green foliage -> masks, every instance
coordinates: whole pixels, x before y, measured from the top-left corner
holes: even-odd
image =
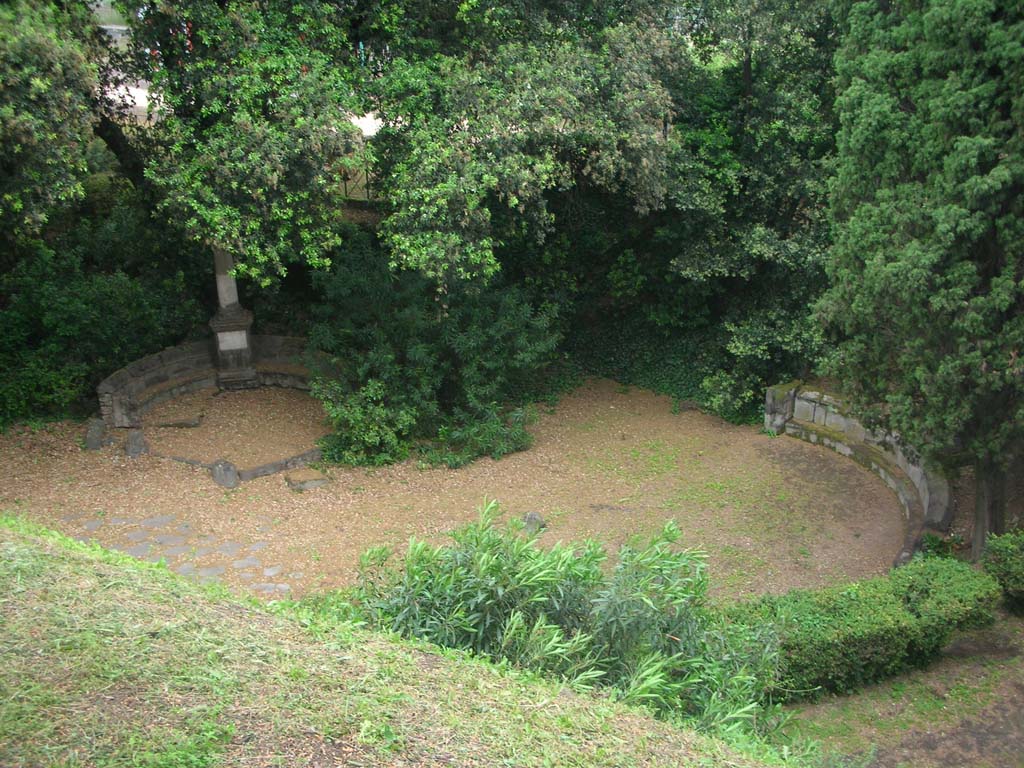
[[[522,289],[496,284],[485,289],[467,285],[440,298],[429,281],[416,272],[393,272],[371,238],[353,229],[346,236],[349,244],[329,272],[316,272],[313,282],[321,300],[312,306],[313,325],[310,334],[312,362],[318,372],[312,392],[323,401],[335,433],[324,440],[325,459],[358,464],[394,462],[407,456],[418,441],[429,441],[421,448],[427,461],[460,466],[483,454],[497,458],[529,446],[530,410],[513,407],[541,393],[544,367],[553,360],[558,339],[554,306],[535,307]]]
[[[948,641],[952,631],[991,623],[998,592],[992,579],[961,562],[946,558],[920,558],[882,578],[816,590],[794,590],[782,596],[770,596],[732,609],[732,618],[752,626],[775,625],[780,639],[780,673],[772,697],[782,700],[812,696],[823,690],[847,692],[930,660]]]
[[[514,408],[503,414],[495,405],[479,412],[445,424],[438,431],[438,446],[421,449],[421,454],[428,463],[445,465],[452,469],[464,466],[477,458],[485,455],[495,459],[529,448],[532,444],[532,437],[526,429],[536,415],[531,407]]]
[[[90,106],[97,83],[97,66],[88,60],[87,49],[75,35],[90,11],[85,4],[71,3],[58,5],[40,0],[17,0],[0,7],[0,143],[0,230],[6,238],[38,235],[54,210],[83,196],[81,181],[86,171],[85,151],[95,118]]]
[[[963,544],[961,537],[954,535],[947,538],[931,532],[926,532],[921,536],[920,547],[921,554],[926,557],[955,557],[956,549]]]
[[[872,1],[846,3],[845,36],[837,58],[840,127],[831,208],[836,240],[827,270],[832,284],[820,308],[839,344],[830,366],[848,393],[912,445],[947,464],[1000,461],[1008,446],[1024,438],[1024,368],[1019,355],[1024,341],[1024,195],[1024,92],[1020,87],[1024,57],[1024,7],[1012,0],[928,0],[891,4]]]
[[[914,642],[909,649],[910,663],[918,664],[935,656],[948,642],[953,631],[983,626],[992,623],[998,595],[996,584],[987,576],[963,562],[947,558],[918,558],[888,575],[894,591],[917,621],[917,630]]]
[[[708,608],[704,555],[674,547],[680,531],[671,523],[645,546],[624,546],[611,572],[602,569],[606,551],[592,540],[579,547],[557,544],[548,549],[539,547],[535,539],[522,536],[515,525],[500,530],[494,523],[498,508],[493,503],[484,510],[479,522],[457,530],[449,547],[412,540],[400,566],[389,565],[389,550],[371,550],[362,557],[358,599],[371,620],[387,629],[454,648],[470,650],[513,665],[558,675],[579,687],[608,686],[622,700],[686,718],[717,733],[757,733],[767,725],[761,695],[774,676],[776,658],[773,632],[725,622]]]
[[[1013,532],[989,537],[987,543],[982,563],[985,571],[997,580],[1009,602],[1017,607],[1024,606],[1024,529]]]
[[[350,394],[343,393],[340,382],[320,379],[313,382],[312,394],[323,402],[328,419],[335,431],[321,441],[324,459],[329,462],[352,464],[386,464],[400,461],[408,455],[408,445],[417,415],[412,409],[388,401],[384,381],[371,379],[356,391]]]
[[[326,267],[330,251],[340,243],[340,214],[344,201],[338,175],[348,168],[364,168],[365,160],[357,130],[346,117],[357,105],[345,68],[335,59],[348,47],[344,29],[338,25],[338,11],[330,3],[221,3],[206,1],[182,3],[122,3],[132,29],[130,44],[136,74],[150,83],[151,95],[162,107],[153,129],[161,149],[150,156],[145,174],[164,194],[159,204],[169,217],[179,218],[195,241],[231,256],[239,273],[262,283],[284,273],[290,260]]]
[[[77,411],[91,399],[98,381],[127,363],[179,339],[195,320],[195,303],[184,294],[181,275],[156,286],[118,271],[110,273],[87,271],[80,257],[73,250],[56,253],[40,243],[20,250],[21,259],[14,268],[0,279],[0,426],[35,415],[63,416]]]

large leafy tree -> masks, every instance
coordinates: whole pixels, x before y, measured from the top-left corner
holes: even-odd
[[[50,3],[20,0],[0,6],[0,179],[0,227],[8,238],[37,235],[54,209],[82,196],[81,180],[86,170],[85,150],[97,118],[92,107],[98,76],[97,64],[88,57],[88,49],[76,35],[89,11],[85,4],[62,8]]]
[[[358,132],[349,119],[358,106],[349,78],[352,70],[351,46],[347,43],[345,7],[327,2],[202,2],[128,2],[123,5],[132,26],[133,72],[150,82],[154,108],[154,147],[146,172],[162,193],[161,208],[181,220],[195,241],[232,257],[237,272],[263,283],[285,272],[288,263],[298,260],[322,267],[340,241],[340,212],[344,203],[341,177],[347,167],[359,162]]]
[[[449,8],[448,24],[442,22],[443,3],[418,27],[421,37],[408,40],[409,30],[395,31],[394,56],[383,62],[381,76],[370,83],[374,101],[385,123],[378,142],[389,213],[382,228],[396,263],[416,267],[443,281],[492,276],[501,266],[503,247],[523,240],[542,241],[560,226],[550,200],[585,185],[624,195],[642,212],[664,205],[667,139],[665,128],[672,111],[665,79],[676,65],[676,53],[664,24],[654,15],[620,22],[610,8],[569,20],[558,3],[488,8],[465,3]],[[449,42],[443,52],[431,53],[437,35]],[[493,19],[503,19],[498,36]]]
[[[979,553],[988,530],[1001,531],[1004,525],[1002,488],[1007,458],[1024,439],[1024,154],[1024,6],[1010,0],[867,0],[847,5],[845,39],[838,55],[840,134],[831,206],[836,240],[829,269],[832,285],[821,307],[838,340],[833,368],[859,403],[931,459],[950,465],[973,462],[978,483],[974,551]]]

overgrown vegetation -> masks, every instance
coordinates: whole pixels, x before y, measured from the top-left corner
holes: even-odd
[[[557,677],[578,688],[607,688],[617,699],[651,708],[662,715],[734,741],[770,750],[781,720],[777,703],[833,691],[846,692],[933,660],[955,631],[991,623],[999,588],[990,576],[949,558],[920,558],[882,578],[816,590],[800,590],[722,609],[707,602],[708,579],[703,554],[675,547],[679,531],[671,524],[649,542],[623,547],[612,565],[603,547],[596,542],[540,547],[534,535],[523,535],[520,524],[496,527],[494,504],[484,509],[480,521],[454,532],[452,545],[437,546],[415,539],[397,564],[386,547],[370,550],[362,557],[359,586],[346,596],[312,598],[317,615],[361,616],[381,628],[448,647],[472,651],[497,662]]]
[[[759,705],[759,694],[773,678],[776,656],[772,634],[723,621],[708,605],[705,555],[672,547],[679,530],[671,524],[647,544],[623,547],[609,572],[603,566],[608,555],[597,542],[542,548],[513,528],[496,528],[494,504],[484,509],[480,521],[453,533],[453,546],[436,546],[414,540],[398,566],[389,565],[389,550],[373,549],[363,557],[357,600],[373,623],[406,636],[424,639],[446,647],[471,650],[494,660],[555,675],[577,687],[608,686],[618,699],[677,716],[715,733],[764,732],[771,720]]]
[[[9,765],[159,766],[169,768],[266,764],[303,765],[326,761],[370,766],[430,764],[442,759],[454,765],[595,766],[731,766],[753,768],[763,764],[715,741],[599,697],[571,694],[563,686],[424,645],[386,639],[342,620],[316,625],[309,613],[282,606],[275,617],[253,601],[241,602],[219,589],[201,587],[158,566],[67,539],[14,518],[0,516],[0,697],[0,764]],[[313,622],[317,636],[302,628]]]

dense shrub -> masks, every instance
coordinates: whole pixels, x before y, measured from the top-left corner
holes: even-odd
[[[327,460],[356,464],[382,464],[402,459],[418,446],[426,460],[458,467],[481,455],[501,456],[529,446],[529,411],[518,406],[539,394],[545,368],[554,358],[559,336],[555,326],[556,312],[550,304],[535,306],[523,290],[514,286],[453,287],[440,296],[435,286],[414,271],[393,272],[370,235],[354,229],[346,235],[346,252],[338,254],[331,271],[314,275],[314,287],[321,298],[311,309],[313,321],[310,337],[316,371],[313,393],[322,400],[335,432],[322,443]]]
[[[888,577],[896,594],[917,622],[914,640],[909,649],[911,663],[920,663],[934,656],[947,644],[954,630],[978,627],[992,622],[994,609],[998,598],[998,587],[993,580],[965,563],[949,558],[933,558],[916,558],[904,566],[893,571]]]
[[[30,252],[23,253],[12,271],[0,276],[0,426],[31,416],[63,416],[94,406],[92,398],[96,384],[112,371],[141,356],[179,340],[196,320],[197,304],[186,295],[181,277],[153,285],[119,271],[109,272],[86,271],[79,256],[73,251],[56,252],[38,242]]]
[[[774,625],[780,637],[780,671],[773,695],[782,700],[809,696],[821,690],[847,692],[928,660],[947,642],[953,630],[981,625],[992,620],[992,611],[997,593],[993,580],[961,562],[943,558],[920,558],[884,577],[817,590],[795,590],[781,596],[772,596],[732,609],[733,618],[753,626]]]
[[[1009,533],[989,536],[983,558],[983,568],[998,581],[1008,601],[1016,607],[1024,607],[1024,529]]]
[[[601,568],[607,553],[593,541],[578,547],[559,544],[544,550],[514,527],[500,529],[493,525],[497,507],[490,505],[479,522],[454,532],[452,546],[435,546],[419,541],[412,542],[400,566],[389,566],[387,549],[370,550],[362,560],[359,594],[364,609],[375,623],[402,634],[472,651],[525,668],[557,674],[577,685],[610,686],[619,699],[687,717],[698,725],[721,732],[759,729],[764,723],[763,692],[775,675],[776,654],[773,631],[726,622],[706,605],[707,581],[704,554],[675,548],[679,531],[672,523],[643,547],[625,546],[611,571]]]

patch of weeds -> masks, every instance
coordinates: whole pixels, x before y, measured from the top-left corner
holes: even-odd
[[[639,446],[629,447],[625,449],[615,448],[604,451],[601,455],[587,458],[586,463],[589,467],[603,474],[636,482],[658,478],[678,470],[681,448],[670,446],[661,440],[647,441]]]
[[[128,736],[128,751],[132,756],[132,764],[141,768],[204,768],[217,765],[224,746],[231,738],[234,732],[234,726],[220,724],[212,714],[205,718],[194,720],[185,729],[168,732],[141,732]]]
[[[362,744],[375,747],[383,751],[399,751],[402,746],[402,740],[389,724],[373,720],[364,720],[360,725],[357,741]]]

